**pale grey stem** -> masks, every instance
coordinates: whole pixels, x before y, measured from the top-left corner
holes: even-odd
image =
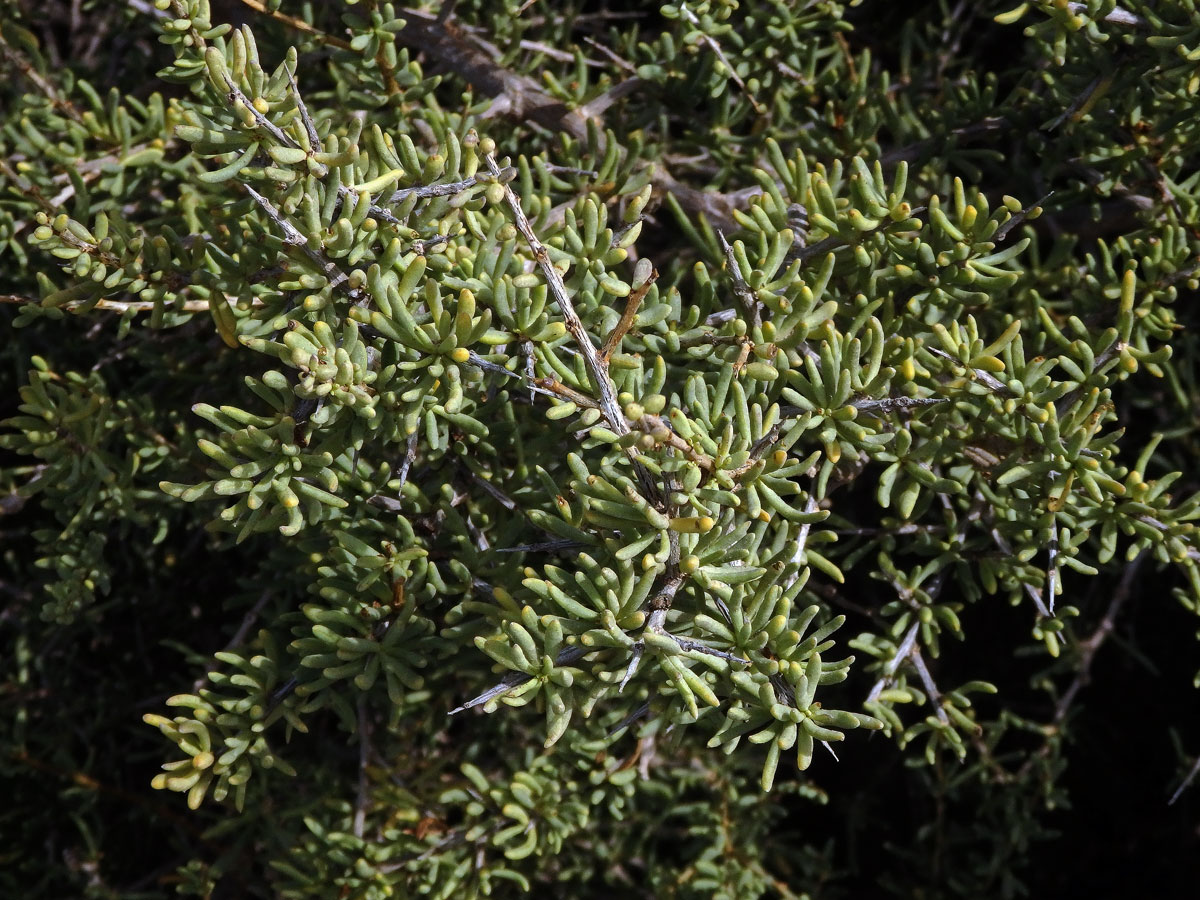
[[[1174,804],[1181,795],[1192,783],[1200,772],[1200,756],[1198,756],[1187,775],[1168,801],[1169,806]]]
[[[811,530],[811,524],[807,522],[801,525],[797,537],[795,549],[793,553],[792,562],[800,565],[804,555],[808,538]],[[817,501],[815,495],[810,494],[803,510],[805,514],[810,514],[816,511],[817,507]]]
[[[548,252],[537,236],[521,206],[519,199],[509,185],[501,179],[502,171],[493,154],[484,155],[489,170],[503,186],[505,199],[513,215],[517,227],[532,251],[549,289],[562,314],[564,323],[578,347],[598,398],[599,406],[609,428],[619,436],[629,433],[630,428],[617,401],[613,384],[609,376],[607,366],[593,343],[576,311],[566,288],[561,274],[551,261]],[[661,511],[665,506],[663,492],[645,467],[640,463],[636,450],[629,448],[626,453],[636,473],[644,495]]]
[[[1056,516],[1052,521],[1051,530],[1051,537],[1047,547],[1048,559],[1045,601],[1051,615],[1054,616],[1056,594],[1058,589],[1059,573],[1057,562],[1057,557],[1059,548]]]
[[[563,393],[558,393],[539,384],[534,376],[528,374],[516,373],[496,363],[492,362],[472,351],[468,351],[467,363],[484,371],[525,382],[530,392],[531,398],[535,393],[561,400],[567,399],[585,408],[598,408],[596,401],[571,389],[564,385],[559,385]]]
[[[301,96],[293,71],[287,70],[289,82],[300,118],[310,143],[314,150],[322,146],[319,135],[314,122]],[[327,170],[325,166],[320,167]]]
[[[627,684],[633,676],[641,659],[644,652],[644,642],[639,640],[633,645],[632,654],[621,682],[618,688],[618,693],[622,692]]]
[[[348,280],[348,276],[329,259],[309,246],[306,238],[276,209],[272,203],[247,184],[241,184],[266,214],[283,232],[286,243],[296,246],[317,265],[328,279],[332,288],[341,288]],[[356,288],[345,288],[346,293],[357,303],[364,298],[363,290]]]
[[[1118,6],[1103,16],[1103,20],[1110,23],[1135,27],[1143,25],[1145,20],[1135,14]],[[1087,12],[1087,4],[1082,2],[1069,2],[1067,5],[1071,12],[1077,14]]]
[[[448,715],[455,715],[461,712],[487,703],[488,701],[502,697],[521,685],[531,680],[532,676],[518,672],[511,672],[495,685],[472,699],[450,711]],[[571,647],[559,652],[555,660],[555,666],[562,666],[569,665],[579,660],[589,652],[593,652],[595,648]]]
[[[229,93],[229,97],[236,103],[240,103],[245,109],[249,111],[255,120],[256,126],[271,135],[280,145],[291,148],[299,148],[295,141],[255,108],[253,104],[245,95],[226,72],[225,80]]]
[[[717,235],[724,254],[735,294],[741,302],[750,325],[755,326],[761,325],[760,305],[753,291],[745,280],[741,272],[733,250],[720,229],[717,229]]]
[[[919,622],[914,622],[910,627],[894,655],[887,663],[884,668],[884,673],[871,688],[866,702],[874,702],[902,664],[913,652],[919,628]]]
[[[1005,384],[986,371],[968,366],[944,351],[935,347],[925,347],[930,353],[946,360],[961,368],[965,369],[972,374],[977,381],[992,391],[1008,396],[1013,394]]]
[[[878,399],[863,399],[854,401],[848,405],[861,412],[872,414],[885,414],[897,411],[949,402],[949,398],[939,397],[924,398],[904,397],[886,397]]]
[[[750,661],[738,655],[714,649],[692,639],[670,635],[684,651],[693,651],[723,659],[730,662],[734,662],[744,665],[751,665]]]
[[[355,837],[362,839],[365,827],[365,819],[369,788],[369,781],[367,775],[367,767],[370,751],[370,727],[367,716],[366,694],[358,697],[357,708],[359,751],[359,762],[358,781],[352,829]]]
[[[914,646],[910,656],[914,666],[936,711],[937,718],[944,724],[949,724],[949,717],[942,705],[941,695],[928,670],[919,647]]]
[[[1038,612],[1041,616],[1047,618],[1051,617],[1051,613],[1046,605],[1040,592],[1030,584],[1024,583],[1024,589],[1033,601]],[[997,529],[992,529],[992,536],[994,541],[1001,551],[1011,556],[1013,552],[1011,546],[1005,538],[1001,535]]]

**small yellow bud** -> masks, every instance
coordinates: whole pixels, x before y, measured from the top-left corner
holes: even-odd
[[[706,533],[714,527],[716,521],[710,516],[703,516],[699,517],[675,517],[670,520],[670,529],[680,533]]]

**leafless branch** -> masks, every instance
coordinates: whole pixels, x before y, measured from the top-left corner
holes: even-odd
[[[1053,721],[1057,725],[1063,722],[1070,710],[1076,696],[1090,678],[1090,670],[1095,656],[1111,634],[1118,614],[1131,595],[1134,582],[1148,552],[1144,550],[1126,565],[1121,579],[1114,590],[1107,610],[1096,628],[1089,637],[1079,643],[1079,660],[1076,676],[1056,704]]]

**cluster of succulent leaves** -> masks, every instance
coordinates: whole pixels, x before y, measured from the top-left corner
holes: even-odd
[[[160,35],[155,92],[102,90],[68,67],[54,68],[27,20],[0,18],[4,71],[23,82],[0,126],[0,247],[14,272],[12,369],[29,370],[0,438],[3,513],[38,508],[37,528],[4,561],[27,579],[19,641],[5,673],[19,713],[5,741],[15,767],[41,765],[26,703],[55,636],[106,628],[125,603],[175,610],[153,639],[183,652],[194,676],[154,686],[167,708],[143,716],[167,740],[154,786],[181,794],[214,825],[176,873],[181,891],[209,897],[218,881],[284,897],[476,896],[634,884],[661,896],[815,896],[837,881],[832,848],[777,826],[798,802],[835,803],[813,773],[866,749],[869,728],[976,806],[979,828],[955,838],[980,858],[943,889],[971,896],[1020,888],[1003,862],[1045,831],[1034,812],[1061,802],[1063,689],[1096,650],[1086,640],[1107,602],[1087,585],[1145,563],[1166,569],[1184,607],[1200,610],[1200,492],[1170,490],[1194,458],[1185,435],[1122,431],[1155,378],[1191,419],[1196,375],[1173,357],[1177,296],[1196,290],[1199,11],[1190,3],[929,4],[892,33],[845,4],[699,0],[628,18],[600,3],[465,2],[418,10],[386,2],[248,3],[249,25],[223,23],[204,0],[158,0],[121,11],[124,27]],[[992,699],[997,672],[938,664],[959,642],[988,641],[987,616],[1015,616],[1047,704],[1029,718]],[[237,568],[232,597],[189,596],[196,557]],[[182,609],[226,626],[224,651],[192,639]],[[152,572],[145,591],[120,579],[131,557]],[[242,882],[249,852],[271,872],[259,886]],[[1041,742],[1015,759],[1005,740],[1016,731]]]

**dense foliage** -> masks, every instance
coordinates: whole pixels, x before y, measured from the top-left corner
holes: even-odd
[[[3,268],[0,499],[3,611],[0,892],[14,896],[160,897],[613,896],[712,897],[1003,896],[1081,884],[1100,855],[1110,889],[1171,885],[1200,859],[1187,781],[1196,751],[1194,615],[1200,611],[1199,350],[1192,326],[1200,246],[1200,11],[1191,0],[859,3],[705,0],[651,7],[598,0],[463,0],[410,9],[380,0],[166,0],[70,4],[18,2],[0,16],[0,250]],[[1125,827],[1123,844],[1094,825],[1102,803]]]

